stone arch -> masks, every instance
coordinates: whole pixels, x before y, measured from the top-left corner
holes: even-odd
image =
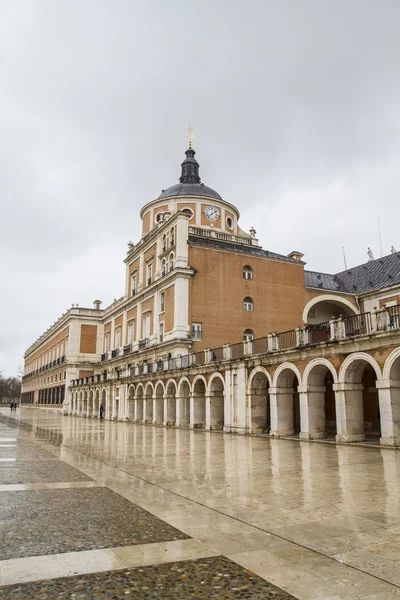
[[[100,393],[99,388],[96,388],[94,392],[94,402],[93,413],[93,417],[99,418],[100,398]]]
[[[271,416],[271,435],[279,436],[286,435],[300,434],[301,428],[300,406],[299,393],[299,387],[301,380],[301,375],[298,368],[293,363],[285,362],[278,367],[273,377],[273,386],[270,394]]]
[[[299,370],[294,364],[287,362],[280,364],[279,366],[276,370],[274,374],[272,383],[272,387],[277,387],[279,384],[279,379],[282,378],[282,374],[286,371],[293,371],[293,372],[296,376],[300,384],[302,378]]]
[[[80,391],[78,401],[78,409],[77,413],[80,417],[82,415],[83,407],[83,391]]]
[[[344,316],[350,316],[359,314],[359,310],[350,301],[343,297],[332,294],[321,294],[308,302],[304,308],[303,313],[303,322],[307,324],[315,324],[329,321],[336,312]],[[312,308],[315,312],[315,316],[311,317],[308,315]],[[337,312],[339,308],[342,312]]]
[[[400,363],[398,359],[400,359],[400,348],[395,348],[387,358],[384,364],[383,371],[383,380],[390,381],[391,379],[400,380]],[[394,371],[392,372],[392,367],[395,367]],[[392,377],[394,373],[395,377]]]
[[[338,380],[339,383],[359,383],[360,375],[360,370],[362,376],[362,371],[360,363],[363,361],[371,365],[375,372],[377,380],[382,380],[382,375],[381,370],[375,359],[367,353],[361,352],[357,352],[347,356],[340,368]]]
[[[206,424],[206,395],[207,383],[203,375],[198,375],[194,378],[192,386],[193,406],[193,423],[190,424],[190,426],[196,429],[204,429]]]
[[[135,395],[135,422],[142,423],[143,421],[144,416],[143,412],[144,396],[144,391],[143,384],[139,383],[136,388]]]
[[[337,431],[336,404],[336,395],[334,390],[334,386],[338,380],[338,375],[336,370],[332,363],[328,360],[323,358],[318,358],[310,361],[307,365],[304,371],[302,381],[302,387],[300,403],[301,417],[301,430],[300,437],[307,439],[316,439],[326,437],[327,434],[336,435]]]
[[[370,354],[362,352],[355,352],[347,357],[341,366],[339,373],[337,394],[339,398],[338,404],[340,411],[340,428],[338,423],[337,441],[363,441],[366,435],[379,436],[381,431],[379,396],[377,382],[381,385],[382,381],[381,369],[376,361]]]
[[[89,393],[88,417],[93,417],[94,415],[94,394],[93,390],[90,390]]]
[[[271,388],[272,380],[270,373],[262,366],[257,366],[252,370],[248,379],[247,390],[247,397],[248,401],[246,407],[247,426],[250,433],[256,433],[269,432],[270,428],[270,413],[269,390]]]
[[[166,382],[165,389],[166,408],[165,410],[166,414],[165,423],[168,426],[176,426],[176,404],[177,388],[177,384],[175,380],[171,378]]]
[[[162,380],[158,380],[154,386],[155,409],[154,420],[155,424],[160,425],[164,424],[164,404],[165,388],[164,384]]]
[[[225,408],[225,381],[223,377],[219,372],[215,372],[211,376],[208,383],[208,394],[210,405],[210,421],[209,425],[211,430],[223,430],[225,422],[225,414],[224,416]]]
[[[188,427],[190,423],[190,401],[191,385],[189,380],[187,377],[183,377],[178,381],[177,392],[177,402],[179,402],[179,426]]]
[[[108,410],[108,401],[107,392],[106,388],[103,388],[101,392],[101,404],[103,407],[103,411],[106,418],[107,418]]]
[[[85,388],[83,398],[83,403],[82,416],[85,416],[86,418],[88,411],[88,392]]]
[[[400,445],[400,348],[396,348],[386,359],[383,370],[383,380],[379,393],[380,407],[382,416],[381,429],[382,433],[381,444],[388,445]]]
[[[133,385],[131,383],[128,388],[127,398],[128,406],[128,420],[133,422],[134,418],[134,408],[135,404],[134,400],[135,396],[135,389]]]
[[[152,383],[148,382],[145,387],[144,392],[144,409],[143,422],[152,424],[153,420],[153,404],[154,388]]]

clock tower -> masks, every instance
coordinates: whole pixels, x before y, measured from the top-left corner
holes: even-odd
[[[243,232],[238,225],[239,213],[237,208],[222,198],[219,193],[202,182],[200,176],[200,166],[196,158],[196,152],[191,146],[191,140],[185,154],[185,158],[181,164],[181,174],[179,178],[179,182],[167,188],[162,190],[158,198],[146,204],[142,209],[140,215],[143,223],[142,232],[145,236],[161,222],[179,212],[183,212],[189,216],[188,223],[190,227],[211,229],[216,232],[227,233],[234,235],[246,236],[250,238],[250,234]]]

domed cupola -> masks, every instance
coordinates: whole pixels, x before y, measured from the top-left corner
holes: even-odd
[[[199,165],[195,157],[195,153],[194,149],[190,148],[185,152],[187,158],[182,162],[181,167],[181,176],[179,180],[182,183],[201,183],[201,179],[199,175]]]
[[[207,197],[222,200],[221,196],[216,191],[202,183],[199,174],[199,164],[195,157],[196,152],[191,146],[185,151],[186,157],[181,165],[181,175],[178,183],[162,191],[158,199],[167,198],[177,196],[192,196]]]

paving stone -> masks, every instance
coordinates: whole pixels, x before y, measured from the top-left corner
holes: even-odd
[[[91,481],[92,479],[86,475],[63,461],[58,460],[53,457],[52,459],[30,459],[18,460],[15,462],[0,462],[0,484],[17,484],[40,483],[55,483],[66,482]]]
[[[160,600],[187,600],[191,598],[198,600],[220,599],[259,600],[269,599],[278,600],[295,600],[293,596],[276,587],[224,557],[215,557],[191,561],[185,561],[131,569],[101,573],[75,577],[55,579],[41,582],[14,585],[0,588],[0,600],[50,600],[54,599],[107,600],[130,598],[137,600],[155,599]]]
[[[40,447],[32,444],[28,444],[24,442],[18,441],[13,444],[11,443],[0,446],[0,459],[3,458],[13,457],[18,458],[43,458],[56,459],[55,455]]]
[[[2,560],[14,558],[43,555],[102,548],[188,539],[186,535],[107,488],[93,488],[36,490],[2,492],[0,496],[0,555]]]

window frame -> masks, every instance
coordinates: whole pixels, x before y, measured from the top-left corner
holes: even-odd
[[[253,270],[251,266],[249,265],[245,265],[242,270],[242,273],[243,279],[248,280],[248,281],[253,280]]]
[[[202,322],[192,322],[191,327],[192,341],[202,341]]]
[[[243,336],[243,341],[248,342],[246,341],[251,341],[255,339],[254,331],[251,329],[249,328],[245,330]],[[252,333],[247,333],[250,332]]]
[[[243,300],[243,308],[245,312],[254,312],[254,302],[252,298],[250,297],[245,297]]]
[[[161,291],[160,294],[160,313],[166,312],[165,311],[166,296],[165,291]]]

